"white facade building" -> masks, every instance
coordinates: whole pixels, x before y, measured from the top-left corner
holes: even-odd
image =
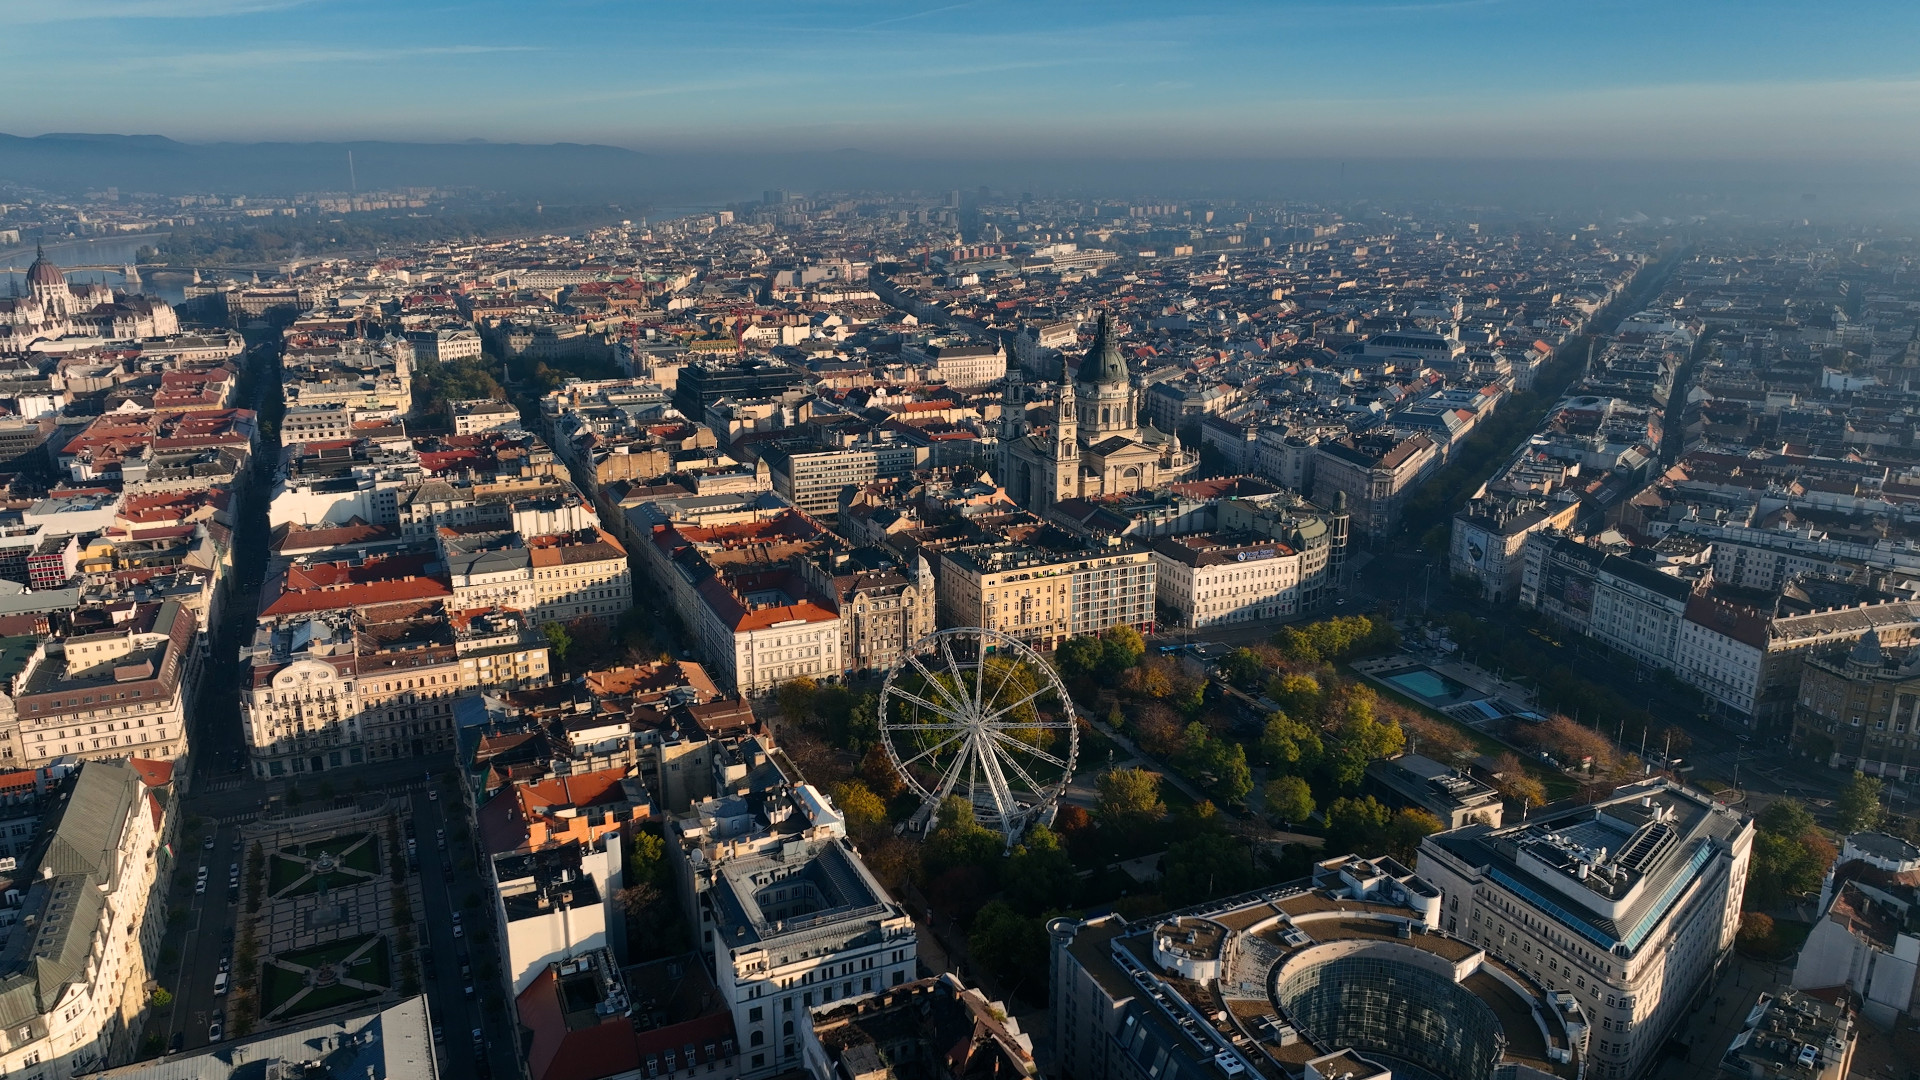
[[[1697,992],[1731,949],[1739,924],[1754,830],[1751,820],[1698,792],[1658,779],[1617,789],[1609,799],[1501,829],[1477,825],[1429,836],[1421,844],[1417,868],[1443,895],[1442,929],[1491,952],[1549,988],[1573,994],[1596,1023],[1588,1044],[1588,1075],[1602,1080],[1638,1076],[1653,1059]]]

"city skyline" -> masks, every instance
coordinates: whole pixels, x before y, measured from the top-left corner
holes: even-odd
[[[1036,157],[1459,157],[1898,162],[1913,157],[1911,140],[1888,137],[1920,120],[1920,77],[1911,60],[1920,25],[1891,4],[1857,4],[1840,13],[1777,3],[1579,6],[1487,0],[1363,3],[1216,4],[1174,11],[1146,4],[826,3],[635,9],[589,2],[540,8],[485,3],[461,6],[286,0],[104,0],[47,6],[0,4],[16,40],[16,81],[59,91],[16,97],[8,131],[160,134],[187,141],[380,139],[591,142],[672,152],[853,149],[911,155],[1015,154]],[[180,110],[178,101],[220,102],[218,108]]]

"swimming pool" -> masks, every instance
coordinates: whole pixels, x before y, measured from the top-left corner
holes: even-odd
[[[1386,677],[1385,681],[1425,701],[1452,701],[1468,688],[1426,669],[1417,669]]]

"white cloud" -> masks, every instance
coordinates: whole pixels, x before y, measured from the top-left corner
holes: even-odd
[[[50,3],[31,0],[0,0],[0,23],[22,24],[115,19],[181,19],[224,18],[289,9],[310,2],[306,0],[54,0]]]

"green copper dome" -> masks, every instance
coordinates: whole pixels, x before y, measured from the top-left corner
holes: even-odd
[[[1129,383],[1129,373],[1108,315],[1103,312],[1097,320],[1095,338],[1078,370],[1077,381],[1082,384],[1100,386],[1123,386]]]

